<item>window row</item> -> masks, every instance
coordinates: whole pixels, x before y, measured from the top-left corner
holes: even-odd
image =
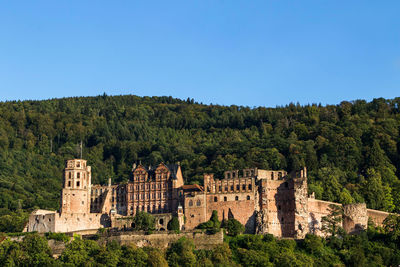
[[[142,206],[136,206],[136,212],[142,211],[146,211],[150,213],[157,213],[168,212],[168,206],[169,205],[165,204],[162,206],[161,204],[157,206],[156,205]],[[130,210],[130,214],[133,215],[133,212],[134,208],[132,205],[129,210]]]
[[[138,200],[155,199],[160,199],[162,195],[163,198],[171,197],[169,196],[171,195],[166,193],[168,192],[165,192],[161,193],[155,193],[149,194],[151,193],[143,194],[145,193],[139,194],[130,194],[129,197],[130,200]]]
[[[134,189],[139,190],[139,189],[143,190],[146,189],[150,189],[150,184],[144,184],[140,185],[136,185],[136,186],[131,185],[130,187],[130,191],[133,191]],[[160,188],[166,189],[168,188],[168,184],[166,183],[162,184],[151,184],[151,189],[162,189]]]
[[[214,202],[218,202],[218,198],[216,195],[214,198]],[[223,200],[224,202],[228,201],[227,197],[225,196],[224,195]],[[239,201],[239,199],[240,201],[239,196],[235,196],[235,201]],[[251,200],[251,199],[250,195],[247,195],[246,200]]]
[[[197,200],[196,202],[196,206],[201,206],[201,200]],[[189,203],[188,204],[190,207],[193,206],[193,200],[189,200]]]
[[[81,172],[77,172],[76,174],[76,178],[78,179],[82,178],[81,177]],[[71,179],[72,179],[73,174],[72,172],[68,172],[68,178]],[[83,174],[82,177],[85,178],[86,178],[86,174],[84,171],[82,174]]]
[[[252,184],[247,184],[249,185],[243,184],[240,186],[238,183],[236,186],[236,191],[240,191],[240,189],[241,187],[242,191],[246,191],[246,189],[248,190],[252,190]],[[230,185],[228,188],[228,185],[225,185],[224,187],[224,191],[227,192],[228,192],[228,189],[230,189],[230,191],[234,191],[235,187],[234,185]],[[220,186],[215,185],[215,190],[216,192],[218,188],[218,192],[222,192],[223,186],[219,185]],[[207,191],[210,192],[210,188],[211,187],[207,186]]]

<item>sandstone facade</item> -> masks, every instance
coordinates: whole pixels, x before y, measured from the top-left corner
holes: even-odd
[[[154,168],[141,165],[133,167],[131,182],[112,186],[110,179],[108,185],[91,185],[91,169],[83,159],[67,160],[64,172],[64,187],[62,191],[60,212],[39,210],[32,213],[24,231],[53,232],[71,232],[109,227],[131,229],[133,218],[138,211],[151,212],[156,218],[156,229],[162,231],[167,229],[167,225],[172,216],[177,216],[182,230],[191,230],[201,223],[210,219],[213,209],[217,211],[220,220],[235,218],[245,226],[246,232],[259,234],[270,233],[279,237],[303,238],[308,233],[323,235],[321,221],[323,217],[329,215],[329,204],[341,206],[340,204],[315,199],[312,195],[308,197],[307,174],[306,168],[297,172],[273,171],[254,168],[226,171],[221,179],[216,179],[213,174],[204,174],[203,186],[197,185],[185,185],[180,164],[172,165],[160,164]],[[365,204],[343,205],[343,226],[346,231],[354,233],[366,228],[369,216],[379,226],[389,213],[366,209]]]

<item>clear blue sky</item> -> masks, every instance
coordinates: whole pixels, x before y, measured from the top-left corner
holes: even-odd
[[[337,0],[299,1],[269,0],[255,1],[223,0],[173,1],[11,1],[1,1],[0,10],[0,101],[22,99],[43,99],[70,96],[90,96],[102,94],[170,95],[185,99],[189,97],[204,103],[233,104],[251,106],[270,106],[283,105],[290,102],[336,104],[344,100],[365,99],[370,100],[375,97],[393,98],[400,95],[400,1],[341,1]]]

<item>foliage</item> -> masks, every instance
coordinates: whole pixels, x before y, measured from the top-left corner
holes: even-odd
[[[321,230],[331,236],[335,237],[338,233],[339,232],[341,227],[342,219],[343,214],[342,207],[338,205],[330,204],[328,207],[329,214],[326,216],[322,217],[321,222],[322,225]]]
[[[226,228],[227,232],[228,235],[232,236],[236,236],[244,232],[245,228],[239,221],[233,218],[231,218],[224,222],[224,228]]]
[[[61,241],[66,243],[67,242],[70,240],[70,236],[69,236],[64,233],[59,233],[48,232],[44,234],[46,235],[45,236],[48,240],[52,239],[57,241]]]
[[[167,229],[173,231],[178,231],[180,230],[180,226],[179,221],[177,216],[173,216],[171,220],[168,222]]]
[[[198,229],[203,229],[207,230],[208,233],[213,234],[214,234],[220,231],[221,223],[218,218],[218,212],[215,210],[213,210],[212,213],[210,220],[206,222],[202,223],[197,226]]]
[[[134,227],[135,225],[135,230],[152,231],[155,229],[155,220],[154,216],[146,212],[138,211],[140,212],[137,212],[133,219]]]
[[[206,250],[196,250],[192,238],[183,237],[170,245],[165,252],[156,248],[150,247],[139,248],[133,245],[121,246],[114,241],[103,244],[77,237],[65,246],[66,248],[58,259],[53,259],[45,238],[35,234],[27,234],[21,242],[6,240],[0,241],[0,266],[142,266],[280,266],[398,266],[400,262],[400,245],[398,233],[400,226],[400,218],[395,216],[390,216],[385,222],[385,229],[378,228],[370,224],[368,230],[358,235],[351,235],[343,234],[339,237],[324,238],[309,234],[302,240],[278,239],[269,234],[264,235],[253,235],[245,234],[227,237],[224,243],[211,246]]]

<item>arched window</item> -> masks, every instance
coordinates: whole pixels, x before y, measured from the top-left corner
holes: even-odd
[[[189,202],[189,206],[193,206],[193,201],[191,199]]]
[[[232,184],[231,186],[231,191],[235,190],[234,189],[234,186]]]
[[[225,195],[224,199],[225,203],[227,201],[227,197]]]
[[[248,186],[249,191],[250,190],[252,190],[252,185],[250,183]]]
[[[199,200],[197,200],[196,204],[197,206],[201,206],[201,201]]]
[[[242,190],[246,190],[246,185],[244,183],[242,186]]]
[[[247,199],[248,200],[250,200],[250,196],[248,194]]]
[[[239,199],[239,197],[237,196],[235,196],[235,200],[238,201]]]
[[[236,190],[239,191],[240,189],[240,185],[238,183],[236,186]]]
[[[214,197],[214,202],[218,202],[218,197]]]

